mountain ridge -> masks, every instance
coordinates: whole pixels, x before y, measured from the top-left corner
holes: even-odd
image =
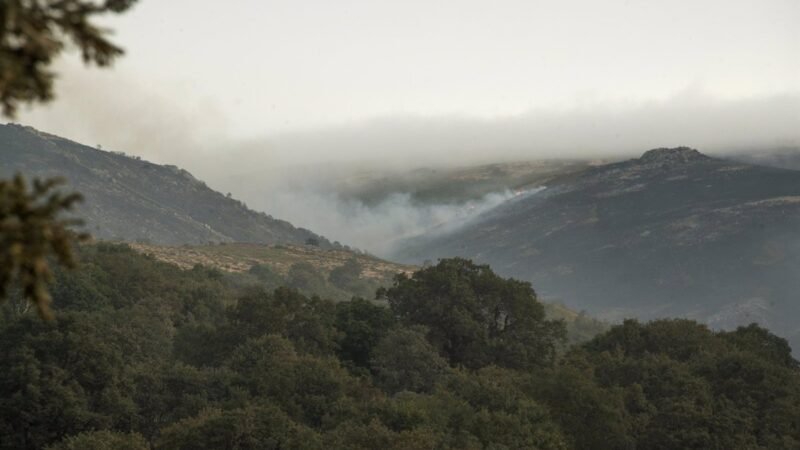
[[[7,177],[18,171],[29,177],[64,177],[67,181],[67,188],[84,194],[85,202],[76,210],[76,215],[87,222],[87,229],[95,238],[170,244],[196,244],[214,242],[303,243],[311,239],[324,247],[333,246],[328,240],[308,230],[296,227],[288,222],[248,209],[243,203],[215,191],[183,169],[170,165],[160,165],[118,152],[111,152],[94,148],[22,125],[0,125],[0,175]]]

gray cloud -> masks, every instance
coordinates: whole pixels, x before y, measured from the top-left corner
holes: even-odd
[[[200,98],[190,93],[187,87],[173,84],[161,84],[138,77],[132,71],[117,71],[89,70],[73,62],[62,60],[57,65],[58,76],[56,101],[26,109],[20,115],[19,122],[92,146],[99,145],[106,149],[134,154],[155,162],[176,164],[191,168],[193,162],[212,157],[211,150],[225,147],[227,122],[212,100]]]
[[[446,166],[494,162],[504,160],[558,157],[592,157],[614,155],[633,155],[653,147],[689,145],[714,154],[735,149],[799,145],[800,141],[800,95],[794,94],[739,100],[718,100],[690,90],[671,99],[624,106],[597,105],[562,111],[532,111],[523,115],[493,118],[399,116],[382,118],[342,127],[273,136],[260,142],[250,142],[233,147],[238,149],[228,154],[225,162],[230,166],[229,173],[239,174],[262,168],[261,161],[268,161],[270,165],[287,166],[324,163],[370,165],[399,165],[406,167],[433,165]]]

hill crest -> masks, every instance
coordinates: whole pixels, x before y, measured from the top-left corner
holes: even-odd
[[[213,190],[185,170],[176,166],[155,164],[137,157],[90,147],[22,125],[0,125],[0,176],[7,177],[18,171],[29,177],[65,177],[68,183],[66,188],[82,193],[86,199],[75,214],[87,221],[87,229],[95,238],[164,244],[196,244],[212,242],[252,242],[273,244],[286,243],[302,244],[311,239],[326,248],[333,246],[328,240],[306,229],[295,227],[290,223],[250,209],[243,203]]]

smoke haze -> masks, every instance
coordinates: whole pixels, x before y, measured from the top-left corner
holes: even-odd
[[[408,192],[399,192],[377,205],[366,205],[335,191],[338,182],[368,173],[381,172],[393,177],[420,167],[448,168],[510,161],[555,158],[631,158],[650,148],[686,145],[714,154],[745,150],[750,151],[800,145],[800,96],[791,94],[738,100],[721,100],[691,88],[667,100],[628,104],[587,104],[579,108],[560,110],[535,110],[521,115],[487,118],[409,115],[384,117],[341,126],[278,134],[244,141],[231,138],[228,122],[211,101],[173,102],[156,88],[142,85],[133,78],[113,79],[94,71],[87,78],[68,76],[63,91],[66,100],[24,115],[23,122],[77,141],[184,167],[222,192],[229,192],[252,207],[348,244],[379,253],[387,251],[392,240],[488,209],[512,195],[508,192],[496,192],[471,204],[420,204],[411,201]],[[65,107],[77,105],[81,106],[67,115]]]

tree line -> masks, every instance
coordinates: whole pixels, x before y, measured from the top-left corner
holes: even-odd
[[[288,288],[247,281],[201,266],[185,271],[134,252],[126,246],[102,243],[80,247],[81,270],[64,272],[58,268],[52,288],[54,320],[44,321],[25,307],[24,295],[12,292],[0,309],[0,449],[549,449],[800,448],[800,373],[786,341],[755,325],[722,332],[688,320],[626,321],[580,345],[564,345],[565,324],[548,319],[530,284],[497,276],[490,268],[462,259],[444,259],[409,276],[398,275],[391,286],[377,291],[375,298],[336,302]]]

